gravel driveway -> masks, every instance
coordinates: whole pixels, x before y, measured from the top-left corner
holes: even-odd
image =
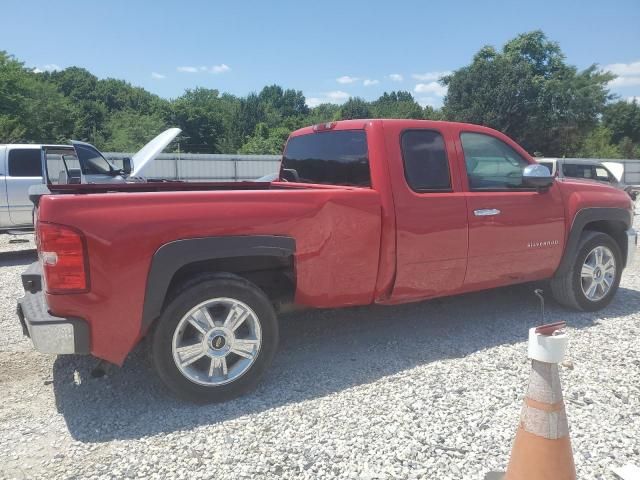
[[[398,307],[372,307],[290,314],[282,317],[280,352],[257,392],[221,405],[195,406],[169,398],[148,365],[143,344],[122,367],[97,380],[88,375],[96,360],[79,356],[56,357],[35,353],[27,339],[23,338],[15,314],[15,300],[20,294],[19,274],[33,258],[33,253],[0,256],[0,445],[0,477],[7,478],[359,478],[481,479],[488,470],[505,469],[529,374],[525,340],[528,328],[540,319],[531,284]],[[640,460],[640,268],[626,270],[621,288],[612,305],[600,313],[572,313],[548,301],[548,320],[568,320],[571,339],[568,361],[561,371],[579,479],[614,479],[609,468]]]

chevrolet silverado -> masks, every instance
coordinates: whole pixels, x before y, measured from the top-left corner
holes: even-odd
[[[636,245],[630,196],[608,185],[571,178],[556,179],[515,142],[495,130],[471,124],[410,120],[350,120],[305,127],[293,133],[285,146],[279,180],[272,182],[218,183],[145,183],[97,185],[50,185],[47,193],[31,196],[36,206],[36,230],[39,259],[22,276],[25,294],[18,302],[18,313],[24,329],[39,352],[89,354],[119,366],[143,337],[149,337],[153,364],[162,381],[178,396],[196,401],[221,401],[253,388],[272,360],[278,344],[277,311],[284,305],[325,308],[372,304],[392,305],[548,278],[555,299],[567,307],[588,311],[599,310],[613,301],[623,268],[632,260]]]

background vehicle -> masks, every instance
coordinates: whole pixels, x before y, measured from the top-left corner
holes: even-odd
[[[42,172],[41,151],[42,145],[18,144],[0,145],[0,190],[0,230],[16,228],[26,228],[32,226],[33,214],[33,205],[28,196],[28,190],[30,186],[42,183]],[[77,163],[73,149],[67,146],[50,146],[65,149],[67,156],[73,156]]]
[[[560,178],[567,177],[594,180],[610,184],[616,188],[623,190],[634,200],[637,198],[638,191],[633,187],[621,181],[622,175],[616,176],[611,170],[609,166],[598,160],[590,159],[564,158],[536,158],[537,162],[545,166],[551,171],[552,175]],[[624,168],[623,164],[617,164],[623,167]]]
[[[47,178],[46,183],[55,184],[94,183],[121,183],[138,176],[148,162],[152,160],[180,133],[181,129],[173,128],[160,134],[134,155],[125,169],[120,169],[105,159],[101,152],[88,143],[73,141],[68,145],[8,144],[0,145],[0,222],[0,230],[31,227],[33,219],[33,204],[29,199],[29,187],[43,183],[43,169]]]
[[[36,198],[40,259],[22,275],[26,294],[19,302],[19,318],[38,350],[53,353],[87,353],[119,365],[142,338],[150,334],[153,362],[160,377],[176,394],[194,400],[224,400],[252,388],[273,359],[279,338],[276,312],[282,304],[328,308],[375,303],[389,305],[549,278],[555,299],[572,309],[597,310],[607,305],[616,293],[623,267],[634,257],[636,241],[629,196],[608,185],[565,178],[559,182],[509,138],[489,128],[468,124],[411,120],[351,120],[317,125],[293,132],[285,148],[281,168],[289,182],[201,183],[141,183],[98,185],[50,185],[51,193]]]

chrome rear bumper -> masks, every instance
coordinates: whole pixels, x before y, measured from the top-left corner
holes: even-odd
[[[37,262],[29,267],[22,275],[23,285],[25,289],[24,296],[18,300],[17,313],[24,334],[30,337],[35,349],[43,353],[66,354],[88,354],[90,350],[90,340],[88,324],[83,319],[57,317],[49,313],[42,290],[41,269]]]

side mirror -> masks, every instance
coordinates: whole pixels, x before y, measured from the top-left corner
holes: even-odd
[[[547,188],[551,186],[554,180],[554,178],[549,170],[546,166],[539,164],[531,164],[524,168],[522,175],[522,184],[524,187],[541,188]]]
[[[129,175],[133,169],[133,165],[131,159],[132,158],[126,157],[124,158],[123,159],[123,166],[122,170],[125,175]]]

